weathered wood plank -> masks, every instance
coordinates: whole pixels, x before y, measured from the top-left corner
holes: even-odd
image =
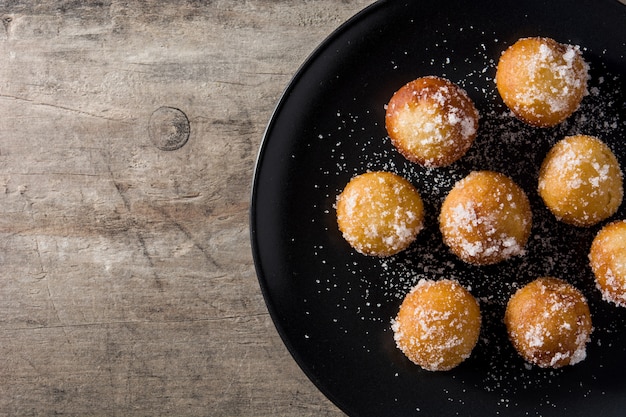
[[[248,237],[248,207],[254,161],[264,128],[278,97],[296,69],[317,44],[345,19],[372,2],[367,0],[333,1],[136,1],[11,1],[0,3],[0,291],[0,415],[83,415],[340,416],[340,412],[315,389],[293,362],[273,328],[256,281]],[[160,151],[151,140],[148,127],[152,113],[163,105],[183,110],[189,121],[189,140],[175,151]]]

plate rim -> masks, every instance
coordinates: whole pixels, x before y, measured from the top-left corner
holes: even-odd
[[[248,216],[249,234],[251,245],[251,249],[255,272],[265,304],[273,324],[287,350],[300,369],[321,393],[343,412],[349,414],[347,406],[320,381],[298,353],[289,339],[284,328],[278,320],[278,313],[273,303],[270,302],[270,295],[267,283],[267,278],[264,274],[259,249],[256,224],[258,220],[255,215],[258,197],[257,186],[263,159],[267,150],[270,134],[274,127],[277,118],[285,104],[290,93],[295,87],[299,79],[303,77],[309,67],[328,47],[336,38],[348,30],[352,25],[356,24],[366,15],[374,12],[391,0],[377,0],[354,14],[326,35],[322,41],[318,43],[299,66],[292,76],[279,96],[269,118],[262,135],[262,139],[256,157],[251,184],[250,197],[250,204]]]

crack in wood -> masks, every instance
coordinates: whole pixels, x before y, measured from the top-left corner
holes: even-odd
[[[49,329],[60,329],[85,328],[105,326],[126,325],[159,325],[191,323],[202,323],[226,321],[238,321],[244,319],[269,318],[269,312],[246,314],[240,314],[217,317],[190,318],[182,319],[158,320],[120,320],[96,322],[72,323],[66,323],[55,325],[43,325],[24,327],[6,328],[5,331],[25,331]]]
[[[55,109],[73,113],[81,115],[110,121],[114,121],[131,125],[132,121],[122,119],[110,118],[105,116],[99,115],[73,108],[56,104],[43,102],[17,96],[5,94],[0,94],[0,98],[9,99],[21,102],[28,103],[32,105],[37,106],[47,107]]]
[[[174,219],[164,208],[158,208],[157,211],[169,222],[184,234],[187,239],[199,250],[207,261],[216,268],[220,269],[220,266],[214,258],[207,249],[202,246],[194,237],[190,231],[186,228],[179,222]]]

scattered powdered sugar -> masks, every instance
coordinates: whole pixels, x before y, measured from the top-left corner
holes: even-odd
[[[481,113],[477,139],[465,156],[449,167],[429,168],[410,163],[395,150],[384,129],[384,103],[377,103],[364,110],[358,107],[328,109],[328,118],[334,121],[334,127],[316,132],[311,141],[309,158],[320,162],[311,191],[314,219],[329,237],[328,241],[312,243],[311,252],[321,272],[316,282],[320,299],[333,300],[328,309],[332,324],[339,332],[360,341],[353,324],[357,320],[363,329],[375,328],[393,338],[392,320],[402,299],[421,279],[457,279],[479,300],[483,317],[483,331],[471,359],[464,365],[475,371],[470,377],[465,373],[460,382],[470,387],[501,395],[503,407],[514,407],[517,390],[534,390],[539,393],[538,402],[549,405],[551,400],[540,391],[542,387],[568,385],[561,370],[540,371],[535,367],[523,363],[511,348],[501,319],[509,296],[526,283],[540,276],[556,276],[567,280],[586,294],[593,312],[604,309],[586,262],[587,250],[596,229],[582,229],[560,224],[543,204],[537,192],[539,166],[550,148],[566,135],[585,134],[596,136],[609,144],[618,157],[626,152],[626,120],[623,111],[623,76],[610,73],[597,61],[592,62],[589,90],[578,111],[560,125],[545,130],[531,127],[519,121],[499,100],[493,83],[495,51],[505,49],[493,36],[491,41],[477,45],[474,51],[450,51],[450,59],[445,62],[434,60],[428,63],[433,73],[451,80],[466,89]],[[533,213],[533,226],[528,244],[522,249],[504,235],[501,244],[512,251],[524,250],[524,255],[494,266],[478,267],[467,265],[452,254],[442,241],[438,223],[438,213],[444,198],[454,185],[471,171],[485,169],[506,173],[528,193]],[[365,257],[351,250],[346,243],[334,237],[337,233],[334,205],[337,196],[351,177],[375,169],[395,172],[413,183],[422,196],[426,217],[424,227],[413,244],[404,252],[388,258]],[[595,323],[596,355],[601,342],[605,348],[616,335],[617,329],[625,326],[620,320],[612,324],[608,321]],[[539,345],[543,336],[540,327],[528,332],[526,336],[531,343]],[[458,207],[459,223],[476,221],[465,207]],[[464,131],[472,128],[460,116],[451,113],[446,116],[449,123],[462,123]],[[584,348],[570,354],[572,363],[580,362],[588,355]],[[394,71],[400,71],[407,65],[406,60],[398,59],[393,62]],[[596,166],[599,182],[606,173],[606,166]],[[581,381],[582,396],[588,395],[592,387]],[[575,51],[568,50],[564,56],[566,62],[573,58]],[[368,334],[369,343],[380,343],[380,339]],[[364,349],[378,349],[364,342]],[[515,377],[515,387],[506,382]],[[406,80],[398,80],[398,87]],[[294,155],[296,162],[302,156]]]

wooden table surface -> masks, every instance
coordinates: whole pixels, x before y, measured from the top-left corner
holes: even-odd
[[[127,1],[122,0],[58,1],[13,0],[0,2],[0,329],[0,415],[231,416],[337,416],[344,415],[318,391],[297,366],[282,343],[270,319],[256,277],[250,248],[248,220],[252,175],[264,128],[280,95],[301,63],[329,33],[373,0]]]

